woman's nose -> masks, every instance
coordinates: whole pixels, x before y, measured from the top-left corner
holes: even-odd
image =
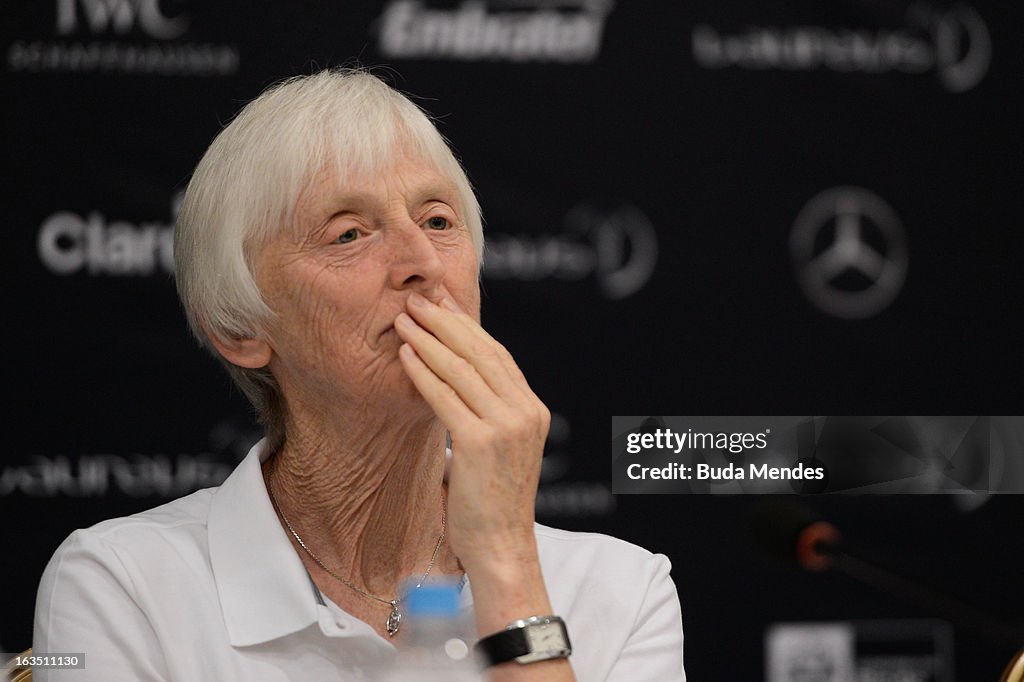
[[[389,236],[390,263],[389,274],[391,286],[396,289],[413,288],[427,295],[441,284],[445,271],[445,266],[435,245],[422,228],[410,219],[406,219],[398,229],[393,230]]]

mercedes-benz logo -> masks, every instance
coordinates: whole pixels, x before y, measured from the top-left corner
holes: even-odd
[[[863,319],[873,316],[885,309],[899,293],[906,275],[908,258],[903,227],[894,210],[879,196],[863,188],[844,186],[829,189],[812,198],[796,217],[790,237],[790,249],[800,286],[809,299],[822,310],[836,317],[848,319]]]

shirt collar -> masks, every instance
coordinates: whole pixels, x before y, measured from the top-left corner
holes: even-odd
[[[266,491],[260,463],[270,456],[268,441],[264,439],[258,442],[212,497],[209,516],[208,537],[212,569],[230,642],[234,646],[247,646],[261,643],[296,632],[318,622],[317,603],[308,574],[279,523]]]
[[[230,642],[234,646],[251,646],[289,635],[319,622],[318,608],[323,607],[323,599],[281,525],[266,490],[260,464],[272,455],[266,438],[254,445],[243,460],[213,495],[208,520],[208,540],[213,573]],[[471,609],[474,603],[471,588],[467,579],[460,595],[460,608]]]

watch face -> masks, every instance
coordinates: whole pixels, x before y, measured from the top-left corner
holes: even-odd
[[[566,644],[561,625],[554,623],[547,624],[540,624],[529,627],[527,631],[532,651],[537,652],[557,650],[561,650],[566,648]]]

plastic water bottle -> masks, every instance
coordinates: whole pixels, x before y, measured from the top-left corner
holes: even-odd
[[[401,626],[408,636],[400,643],[398,653],[392,664],[382,671],[377,679],[381,682],[480,682],[484,680],[482,669],[473,651],[474,627],[471,614],[461,612],[459,606],[459,583],[431,582],[411,590],[403,600],[404,612]]]

